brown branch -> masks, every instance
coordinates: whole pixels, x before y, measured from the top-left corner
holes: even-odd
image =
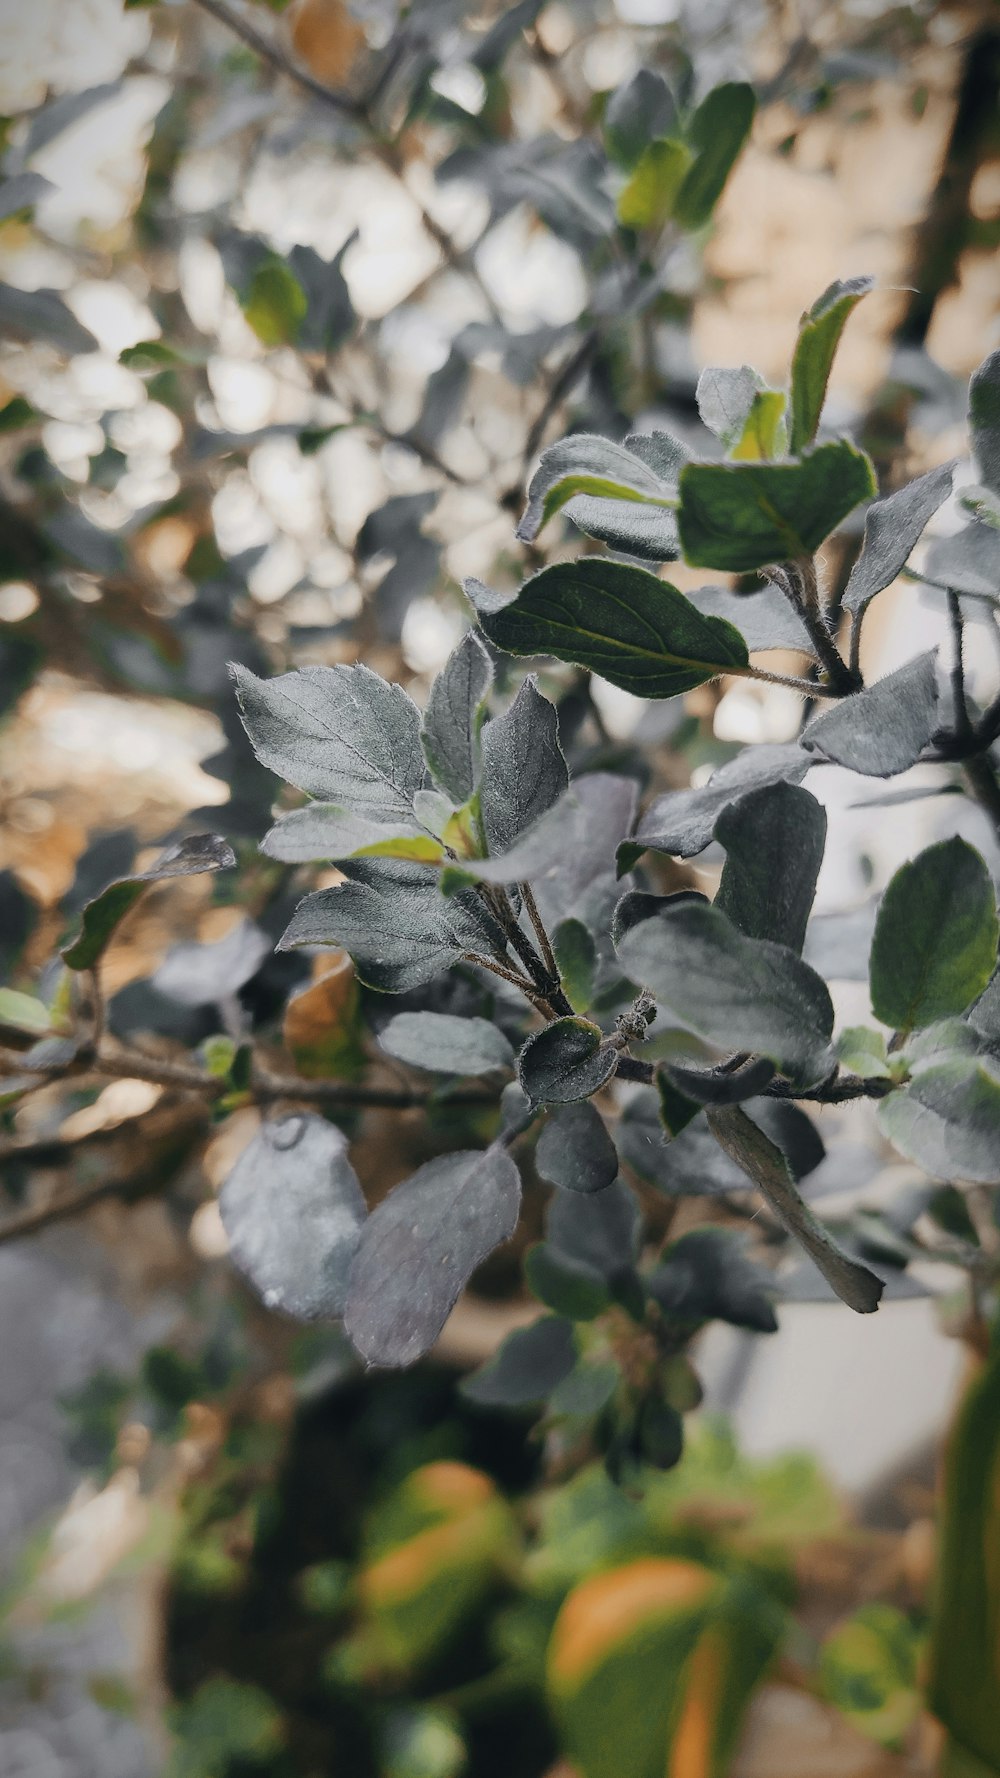
[[[223,0],[193,0],[197,5],[228,29],[275,69],[296,83],[316,99],[345,116],[363,120],[364,108],[360,100],[339,89],[332,88],[320,81],[290,58],[270,35],[263,33],[252,23]]]

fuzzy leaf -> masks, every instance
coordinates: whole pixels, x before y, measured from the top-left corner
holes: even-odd
[[[384,823],[370,820],[330,803],[315,801],[281,815],[261,841],[261,850],[267,855],[286,863],[321,861],[337,862],[364,856],[383,856],[433,863],[445,856],[441,842],[412,822]]]
[[[462,806],[472,795],[478,782],[480,754],[480,732],[493,675],[490,659],[475,631],[471,630],[465,634],[432,684],[421,730],[424,755],[435,781],[457,806]]]
[[[764,744],[746,749],[731,761],[716,770],[705,786],[667,793],[652,802],[636,829],[635,843],[638,850],[650,849],[686,858],[694,856],[709,846],[720,814],[749,791],[779,782],[800,783],[811,763],[797,743],[783,744]]]
[[[529,1039],[522,1049],[518,1062],[519,1077],[523,1090],[534,1104],[563,1104],[587,1099],[598,1090],[614,1072],[617,1065],[618,1051],[606,1041],[598,1026],[581,1017],[565,1017],[554,1021]]]
[[[116,927],[150,884],[178,877],[233,868],[237,861],[227,841],[211,833],[191,836],[167,848],[149,869],[112,883],[84,907],[80,935],[61,952],[64,963],[73,970],[91,969],[96,965],[112,937]]]
[[[249,1278],[269,1308],[279,1308],[300,1319],[340,1316],[345,1308],[348,1275],[366,1215],[365,1200],[347,1156],[347,1142],[341,1131],[316,1114],[302,1113],[264,1123],[227,1178],[220,1194],[219,1207],[234,1262]]]
[[[930,846],[896,872],[881,899],[871,950],[870,973],[872,1004],[876,1016],[883,1024],[906,1032],[965,1011],[986,986],[997,963],[998,923],[994,889],[986,864],[976,850],[958,837]]]
[[[262,681],[243,666],[231,666],[243,724],[261,763],[301,790],[373,822],[412,824],[413,795],[423,782],[424,762],[420,747],[420,716],[406,692],[363,666],[310,667]]]
[[[517,1224],[521,1191],[518,1170],[504,1148],[493,1147],[484,1151],[460,1151],[429,1160],[380,1203],[366,1222],[351,1273],[344,1329],[359,1353],[369,1364],[398,1368],[412,1363],[431,1349],[458,1297],[474,1271],[500,1243],[510,1238]]]
[[[961,1057],[922,1067],[905,1087],[890,1094],[879,1105],[878,1119],[882,1131],[902,1154],[939,1179],[1000,1184],[1000,1072],[994,1059]]]
[[[710,91],[699,105],[688,126],[687,137],[695,158],[682,184],[674,206],[674,216],[681,226],[690,230],[699,228],[709,220],[734,165],[750,134],[756,107],[754,89],[745,83],[725,83]]]
[[[756,396],[764,387],[763,379],[750,365],[736,367],[713,367],[704,369],[699,377],[695,393],[700,419],[728,450],[738,443],[742,436]]]
[[[727,622],[703,616],[675,587],[642,569],[597,557],[543,569],[499,608],[478,582],[466,582],[466,592],[477,607],[484,632],[497,647],[516,655],[549,655],[590,669],[621,688],[651,698],[671,697],[724,673],[745,669],[749,660],[743,639]]]
[[[938,727],[937,649],[924,653],[881,680],[835,705],[812,721],[801,738],[801,746],[835,763],[868,776],[891,777],[910,768],[917,762]]]
[[[432,1012],[415,1012],[397,1014],[379,1033],[379,1045],[388,1054],[405,1063],[431,1071],[466,1076],[487,1074],[514,1066],[514,1053],[504,1033],[487,1019],[467,1018]]]
[[[752,462],[716,464],[690,463],[681,471],[678,525],[685,559],[693,565],[743,574],[780,561],[811,556],[856,506],[876,493],[874,475],[869,458],[846,440],[821,445],[798,462],[777,464]]]
[[[815,655],[814,645],[801,619],[776,585],[769,583],[749,593],[740,593],[724,587],[708,585],[694,590],[686,595],[703,615],[725,619],[740,632],[751,652],[773,649],[791,649],[810,655]]]
[[[832,1066],[829,1042],[834,1014],[826,984],[793,951],[768,941],[745,938],[718,909],[695,903],[675,904],[624,934],[617,953],[630,979],[648,987],[659,1003],[686,1027],[726,1052],[741,1050],[766,1057],[801,1086],[816,1084]]]
[[[574,434],[544,450],[529,487],[527,504],[516,531],[521,541],[533,541],[545,523],[562,507],[579,528],[628,553],[663,561],[677,555],[676,507],[678,473],[687,456],[685,448],[666,434],[652,435],[661,442],[658,452],[650,452],[650,440],[631,435],[621,445],[595,434]]]
[[[553,950],[564,990],[575,1011],[586,1011],[593,999],[599,962],[596,943],[587,926],[580,919],[570,918],[560,922],[552,934]]]
[[[928,521],[949,496],[952,488],[953,464],[949,463],[931,471],[893,494],[873,502],[866,514],[862,550],[850,574],[843,600],[844,607],[855,614],[863,611],[873,597],[895,580],[908,560]]]
[[[973,373],[969,387],[969,426],[973,450],[979,469],[981,482],[993,492],[1000,494],[1000,351],[993,351]]]
[[[468,952],[504,955],[505,942],[498,928],[476,897],[465,892],[446,900],[439,892],[437,873],[431,868],[407,861],[386,859],[351,862],[344,868],[348,881],[337,887],[318,891],[301,901],[277,948],[283,950],[306,946],[330,946],[347,950],[353,956],[361,982],[385,992],[404,992],[427,981]]]
[[[793,454],[800,454],[812,444],[818,428],[833,360],[846,322],[855,307],[874,286],[874,280],[868,276],[833,282],[802,317],[793,359],[788,411],[790,447]]]
[[[715,904],[747,937],[773,940],[801,953],[825,847],[827,827],[826,811],[810,793],[785,781],[750,792],[724,810],[716,823],[715,837],[728,853]]]
[[[617,1152],[602,1119],[592,1103],[583,1102],[567,1105],[550,1114],[543,1128],[535,1150],[536,1167],[541,1177],[562,1190],[583,1194],[603,1190],[613,1182],[618,1172]]]
[[[491,855],[506,853],[533,824],[556,804],[568,787],[569,773],[559,746],[557,711],[538,691],[533,678],[527,678],[508,711],[485,726],[482,739],[483,765],[480,805],[483,828]]]

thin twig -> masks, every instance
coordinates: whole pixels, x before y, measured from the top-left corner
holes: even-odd
[[[809,556],[794,561],[775,565],[765,570],[767,576],[785,596],[807,630],[818,658],[828,675],[830,690],[827,695],[845,696],[859,689],[857,672],[845,662],[828,627],[823,609],[815,561]],[[819,687],[813,687],[813,692],[822,694]]]
[[[538,941],[542,959],[551,976],[558,980],[560,971],[552,947],[550,939],[539,911],[530,884],[525,882],[519,885],[522,899]]]
[[[292,80],[318,100],[343,115],[361,120],[364,115],[364,108],[360,100],[341,90],[326,85],[290,58],[270,35],[265,34],[223,0],[193,0],[196,4],[226,27],[278,71]]]
[[[954,731],[956,736],[964,738],[972,734],[972,726],[966,701],[964,655],[964,624],[959,596],[953,591],[948,592],[948,607],[953,646],[953,659],[951,674]]]

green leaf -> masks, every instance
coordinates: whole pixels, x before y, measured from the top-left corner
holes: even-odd
[[[0,1025],[33,1035],[40,1035],[50,1030],[52,1021],[49,1008],[40,1000],[33,996],[10,988],[0,987]]]
[[[994,493],[1000,493],[1000,351],[993,351],[972,375],[969,387],[969,427],[974,454],[979,468],[981,482]]]
[[[856,772],[872,776],[889,777],[910,769],[920,758],[938,727],[937,649],[933,649],[819,715],[806,729],[800,740],[805,749]]]
[[[741,435],[731,453],[735,461],[768,461],[781,457],[785,452],[787,441],[785,422],[785,399],[780,391],[764,389],[756,392]]]
[[[522,1049],[518,1062],[519,1078],[523,1089],[533,1104],[563,1104],[587,1099],[599,1089],[615,1071],[619,1052],[606,1039],[598,1026],[581,1017],[565,1017],[554,1021],[529,1039]]]
[[[536,1145],[535,1160],[539,1176],[560,1189],[575,1193],[588,1194],[603,1190],[613,1182],[618,1173],[618,1158],[614,1145],[596,1108],[587,1101],[563,1106],[549,1115]]]
[[[797,463],[687,464],[680,474],[679,531],[685,559],[693,565],[740,573],[756,570],[776,562],[813,555],[821,543],[855,507],[876,493],[874,473],[869,458],[846,440],[822,445]]]
[[[773,940],[801,954],[826,842],[827,819],[825,810],[808,791],[788,783],[780,783],[750,792],[723,811],[715,827],[715,837],[727,854],[715,904],[743,934],[752,938]]]
[[[244,667],[231,665],[241,718],[260,762],[299,789],[377,824],[412,826],[413,799],[424,778],[419,712],[405,691],[363,666],[310,667],[263,681]]]
[[[846,1255],[804,1201],[794,1185],[785,1155],[739,1106],[710,1109],[707,1114],[710,1127],[721,1147],[755,1184],[782,1225],[799,1242],[840,1299],[859,1314],[876,1311],[885,1286],[875,1274]]]
[[[30,425],[40,417],[28,401],[20,395],[15,395],[0,410],[0,435],[15,431]]]
[[[247,322],[264,345],[270,347],[295,343],[308,311],[308,298],[301,284],[285,262],[276,258],[268,258],[256,268],[246,293],[241,297],[241,306]]]
[[[987,866],[979,853],[958,837],[932,845],[897,871],[885,891],[879,909],[870,956],[871,1004],[878,1020],[905,1033],[966,1009],[985,988],[997,963],[998,925],[994,889]]]
[[[379,1033],[379,1045],[388,1054],[410,1065],[447,1074],[471,1076],[487,1074],[514,1066],[514,1053],[504,1033],[490,1021],[480,1018],[467,1018],[431,1012],[398,1013]]]
[[[837,1038],[836,1051],[838,1060],[845,1069],[861,1078],[890,1078],[890,1069],[888,1064],[885,1034],[870,1027],[852,1026],[844,1029]]]
[[[792,951],[779,944],[744,937],[719,910],[704,904],[681,901],[624,933],[617,952],[630,979],[648,987],[658,1002],[682,1024],[726,1053],[743,1050],[765,1056],[799,1085],[814,1085],[833,1066],[829,1043],[834,1011],[824,981]]]
[[[192,836],[166,849],[148,870],[112,883],[84,907],[80,934],[61,954],[64,962],[72,970],[87,970],[95,967],[121,920],[150,884],[178,877],[233,868],[236,863],[235,855],[227,842],[218,835],[201,834]]]
[[[709,220],[734,165],[750,134],[756,107],[754,89],[745,83],[725,83],[710,91],[698,107],[688,126],[687,137],[695,158],[683,181],[674,206],[674,216],[681,226],[690,230],[697,229]]]
[[[432,683],[421,727],[421,740],[425,759],[435,781],[457,806],[463,806],[473,794],[479,780],[480,734],[493,675],[492,664],[475,630],[468,630]]]
[[[739,672],[749,664],[744,640],[728,621],[703,616],[674,586],[639,568],[604,559],[590,558],[543,569],[503,605],[478,582],[466,582],[466,592],[476,607],[486,636],[499,648],[517,655],[549,655],[590,669],[620,687],[641,696],[659,699],[676,695],[723,673]]]
[[[151,371],[160,371],[166,368],[172,368],[183,362],[182,356],[176,349],[160,339],[149,339],[124,348],[119,355],[119,364],[136,372]]]
[[[627,183],[619,195],[616,208],[619,222],[625,227],[638,232],[649,229],[661,229],[670,217],[683,179],[691,164],[691,155],[685,144],[672,138],[651,141],[641,155]]]
[[[832,364],[843,329],[853,309],[874,287],[874,280],[868,276],[833,282],[802,317],[793,359],[788,411],[790,448],[794,454],[800,454],[813,442],[818,428]]]
[[[541,1403],[574,1369],[578,1357],[572,1323],[563,1317],[547,1316],[508,1335],[493,1358],[461,1384],[461,1395],[480,1406],[521,1408]]]
[[[888,1095],[879,1106],[878,1119],[882,1131],[900,1152],[933,1175],[947,1181],[959,1179],[987,1184],[1000,1184],[1000,1073],[995,1062],[987,1058],[961,1057],[922,1067],[907,1085]]]
[[[552,935],[553,950],[564,990],[575,1012],[586,1012],[593,1001],[598,963],[597,948],[592,934],[583,922],[574,917],[559,922]]]
[[[641,68],[611,94],[604,113],[603,132],[609,155],[626,170],[632,170],[648,145],[676,131],[678,119],[673,93],[661,73],[647,68]]]

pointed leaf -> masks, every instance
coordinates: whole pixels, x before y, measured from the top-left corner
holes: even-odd
[[[890,1094],[879,1105],[878,1118],[882,1131],[902,1154],[941,1180],[1000,1184],[1000,1072],[995,1061],[988,1058],[962,1057],[922,1067],[905,1087]]]
[[[959,593],[988,600],[994,604],[1000,603],[1000,534],[992,524],[973,521],[957,533],[932,539],[926,552],[923,570],[931,581]]]
[[[413,795],[423,782],[424,763],[420,747],[418,711],[406,693],[363,666],[309,667],[264,681],[240,665],[230,667],[244,724],[259,761],[294,786],[371,821],[387,823],[412,820]]]
[[[709,220],[734,165],[750,134],[756,107],[754,89],[745,83],[724,83],[708,93],[696,110],[687,130],[688,141],[695,154],[695,159],[682,184],[674,208],[675,219],[686,229],[698,229]]]
[[[567,1105],[550,1114],[543,1128],[535,1150],[535,1163],[541,1177],[562,1190],[585,1194],[605,1189],[615,1180],[618,1170],[617,1152],[602,1119],[592,1103],[583,1102]]]
[[[583,1012],[587,1010],[593,999],[599,962],[596,943],[587,926],[579,919],[572,918],[561,921],[552,934],[552,946],[563,988],[574,1010]]]
[[[605,846],[613,848],[633,824],[636,782],[606,773],[590,773],[576,779],[555,805],[526,831],[508,852],[483,860],[463,859],[453,874],[460,879],[500,883],[533,882],[536,894],[544,899],[543,917],[555,910],[555,921],[561,918],[565,904],[573,902],[606,864]]]
[[[264,1123],[227,1178],[220,1194],[219,1208],[235,1264],[249,1278],[269,1308],[278,1308],[300,1319],[340,1316],[345,1305],[348,1275],[366,1215],[365,1200],[347,1156],[347,1142],[341,1131],[313,1113],[303,1113]]]
[[[538,691],[533,678],[527,678],[507,713],[485,725],[482,742],[483,766],[480,806],[484,833],[491,854],[505,854],[524,833],[556,803],[569,786],[569,773],[559,746],[557,711]]]
[[[807,1252],[841,1300],[860,1314],[877,1310],[884,1286],[874,1273],[845,1254],[802,1199],[795,1186],[782,1151],[753,1122],[740,1106],[708,1111],[708,1118],[713,1134],[726,1152],[756,1185],[779,1221]]]
[[[748,748],[716,771],[704,786],[668,793],[654,801],[641,819],[635,835],[638,849],[649,849],[688,858],[704,850],[712,840],[717,821],[724,810],[752,790],[780,782],[799,784],[812,764],[797,743],[765,744]]]
[[[599,435],[579,433],[557,442],[544,451],[529,486],[527,503],[516,532],[521,541],[532,542],[549,519],[564,506],[581,495],[603,504],[627,502],[669,508],[676,504],[676,477],[687,454],[673,439],[674,460],[669,477],[632,448],[635,440],[627,439],[621,445]]]
[[[691,155],[684,143],[676,139],[658,139],[649,143],[643,151],[617,201],[616,209],[619,222],[623,227],[636,231],[661,229],[671,216],[678,192],[691,163]]]
[[[974,454],[979,467],[982,484],[995,493],[1000,493],[1000,351],[993,351],[973,373],[969,387],[969,426]]]
[[[119,923],[150,884],[176,877],[233,868],[236,863],[235,855],[227,842],[218,835],[202,834],[191,836],[167,848],[149,869],[112,883],[83,908],[81,932],[74,942],[61,952],[63,960],[72,970],[86,970],[95,967]]]
[[[454,1304],[473,1272],[501,1242],[511,1238],[517,1223],[521,1191],[518,1171],[506,1150],[496,1146],[484,1151],[462,1151],[432,1159],[379,1203],[365,1225],[351,1275],[344,1327],[356,1350],[370,1364],[391,1367],[408,1366],[432,1348]]]
[[[724,587],[708,585],[694,590],[686,595],[703,615],[725,619],[739,631],[751,652],[773,649],[789,649],[815,656],[815,646],[804,625],[789,601],[775,584],[769,583],[748,593],[741,593]]]
[[[300,903],[277,948],[282,951],[303,946],[330,946],[347,950],[353,956],[361,982],[385,992],[404,992],[428,980],[469,952],[503,956],[506,947],[502,933],[477,898],[466,891],[447,900],[440,894],[435,870],[407,861],[386,859],[351,862],[344,870],[348,880],[340,886],[315,892]]]
[[[862,502],[871,498],[877,490],[869,457],[845,440],[822,445],[796,463],[690,463],[681,471],[678,525],[685,559],[692,565],[744,573],[781,561],[813,555],[825,538]]]
[[[472,796],[478,782],[480,753],[480,732],[493,675],[490,659],[475,631],[470,629],[465,635],[433,682],[422,724],[421,733],[424,755],[434,779],[455,804],[461,806]]]
[[[782,392],[764,388],[756,393],[741,434],[731,453],[734,461],[768,461],[780,458],[785,454],[787,442],[785,419],[785,399]]]
[[[689,1029],[726,1052],[743,1051],[765,1056],[803,1087],[817,1083],[833,1066],[829,1042],[834,1012],[826,985],[794,952],[779,944],[746,938],[713,906],[677,903],[625,934],[618,947],[619,957],[631,980],[649,987],[658,1003]]]
[[[470,1076],[487,1074],[514,1066],[514,1053],[504,1033],[489,1021],[481,1018],[467,1018],[431,1012],[399,1013],[379,1032],[379,1045],[388,1054],[405,1063],[431,1071]]]
[[[790,448],[795,455],[803,452],[814,440],[819,424],[833,361],[846,321],[861,299],[873,289],[875,280],[869,276],[833,282],[802,317],[793,359],[789,405],[789,426]]]
[[[801,953],[826,843],[827,819],[825,810],[809,792],[783,781],[748,793],[723,811],[715,826],[715,837],[728,853],[715,904],[748,937],[773,940]]]
[[[997,963],[998,925],[994,888],[986,864],[976,850],[958,837],[931,846],[895,873],[881,900],[871,949],[870,978],[873,1011],[881,1023],[906,1032],[967,1009],[986,986]]]
[[[478,610],[484,631],[497,647],[517,655],[549,655],[588,668],[618,686],[641,696],[660,698],[674,696],[720,674],[742,670],[749,662],[743,638],[727,622],[703,616],[675,587],[644,570],[608,560],[593,558],[543,569],[500,609],[480,595],[479,583],[466,582],[466,591]]]
[[[937,649],[918,657],[876,683],[847,698],[812,721],[801,738],[802,747],[848,769],[871,776],[889,777],[909,769],[918,761],[938,727]]]
[[[441,842],[412,823],[372,821],[334,804],[315,801],[280,816],[261,842],[261,850],[267,855],[286,863],[321,861],[338,862],[357,857],[384,856],[434,863],[445,855]]]
[[[866,513],[863,546],[849,578],[843,600],[844,607],[855,614],[863,611],[873,597],[895,580],[905,565],[930,519],[951,493],[954,464],[948,463],[920,477],[895,493],[873,502]]]
[[[598,1026],[581,1017],[565,1017],[552,1022],[526,1042],[518,1061],[519,1077],[523,1090],[534,1104],[565,1103],[587,1099],[598,1090],[615,1071],[619,1052],[606,1039]]]
[[[608,100],[603,119],[604,136],[610,156],[627,171],[633,168],[647,145],[676,131],[677,123],[677,108],[672,92],[661,73],[642,67],[612,93]]]

